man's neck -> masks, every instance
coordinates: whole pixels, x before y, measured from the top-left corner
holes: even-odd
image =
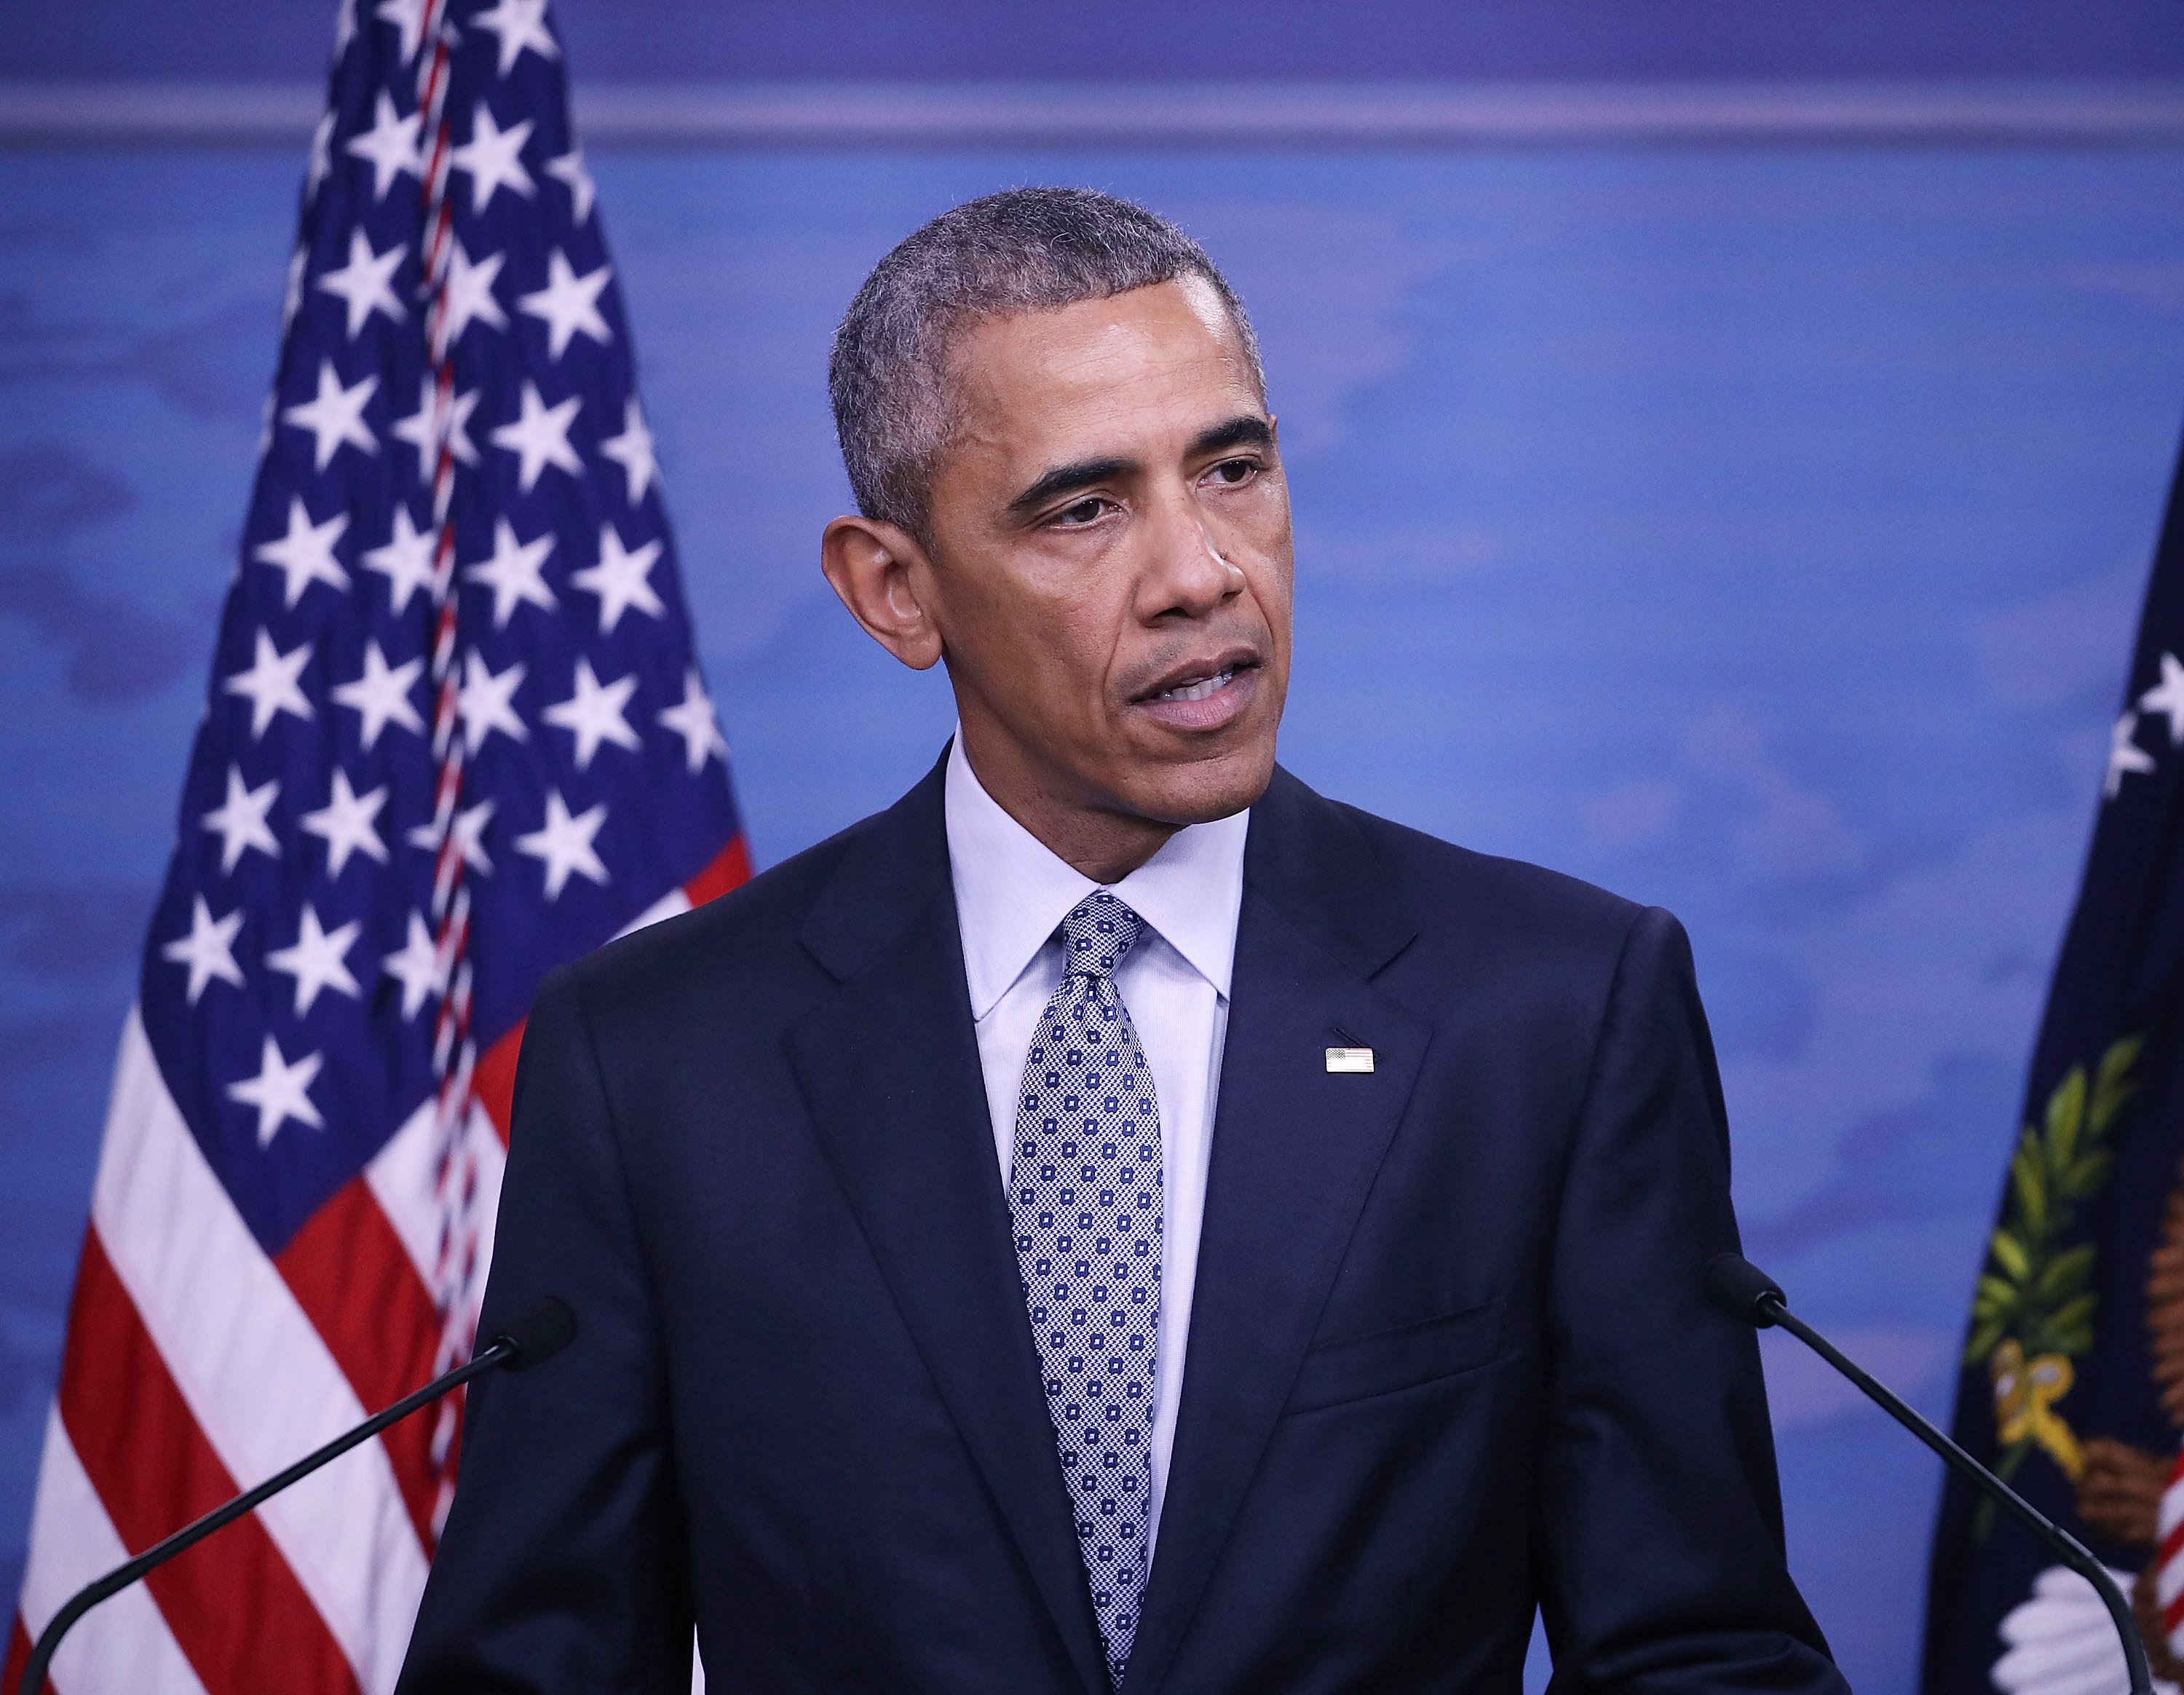
[[[1087,806],[1059,795],[1024,763],[992,748],[974,746],[973,739],[965,733],[963,753],[975,778],[994,803],[1056,856],[1093,881],[1105,884],[1118,882],[1146,862],[1182,826],[1126,813]]]

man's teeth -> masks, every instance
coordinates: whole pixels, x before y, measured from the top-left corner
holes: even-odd
[[[1232,667],[1195,683],[1171,689],[1157,695],[1156,699],[1182,701],[1195,701],[1209,698],[1233,678],[1235,670]]]

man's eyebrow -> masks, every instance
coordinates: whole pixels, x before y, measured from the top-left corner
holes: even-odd
[[[1052,468],[1042,474],[1009,504],[1010,512],[1021,515],[1030,511],[1057,495],[1134,472],[1139,468],[1135,461],[1119,456],[1080,461]]]
[[[1120,457],[1107,457],[1076,462],[1049,469],[1011,501],[1008,510],[1020,516],[1033,510],[1056,496],[1136,472],[1139,468],[1135,460]],[[1193,457],[1242,445],[1271,446],[1274,438],[1271,427],[1262,417],[1243,414],[1204,431],[1192,441],[1189,451]]]
[[[1272,446],[1274,434],[1266,419],[1245,414],[1204,432],[1191,443],[1190,453],[1194,456],[1242,445]]]

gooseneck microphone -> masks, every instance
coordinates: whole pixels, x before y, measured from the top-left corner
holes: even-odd
[[[74,1594],[52,1617],[28,1657],[15,1695],[43,1695],[47,1667],[64,1636],[87,1611],[351,1449],[472,1380],[494,1369],[522,1372],[556,1354],[575,1338],[577,1325],[573,1310],[558,1296],[547,1296],[518,1314],[469,1361],[387,1408],[266,1480],[210,1511]]]
[[[2153,1695],[2149,1666],[2129,1601],[2100,1561],[2076,1539],[2019,1495],[2009,1486],[1788,1309],[1783,1291],[1769,1276],[1736,1252],[1724,1252],[1706,1265],[1703,1281],[1710,1298],[1731,1315],[1761,1329],[1779,1325],[1804,1343],[1984,1494],[2033,1531],[2063,1563],[2087,1580],[2105,1604],[2122,1644],[2132,1695]]]

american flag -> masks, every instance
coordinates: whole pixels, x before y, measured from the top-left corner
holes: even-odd
[[[567,107],[563,52],[543,0],[350,0],[338,17],[328,109],[313,141],[264,449],[181,802],[178,843],[145,947],[138,1005],[125,1028],[4,1684],[11,1689],[30,1640],[77,1586],[467,1354],[491,1242],[516,1045],[542,974],[623,931],[711,897],[748,874],[718,728],[696,665],[618,287]],[[61,1695],[386,1690],[394,1683],[454,1480],[460,1409],[452,1402],[370,1443],[95,1612],[64,1645],[53,1671]]]
[[[2175,1695],[2184,1679],[2184,1050],[2176,1037],[2184,1021],[2184,457],[2179,457],[2106,754],[2094,829],[2034,1047],[2024,1107],[2008,1147],[2001,1204],[1977,1280],[1958,1387],[1953,1435],[2030,1501],[2103,1555],[2132,1596],[2159,1690]],[[2123,1653],[2096,1592],[1953,1477],[1945,1480],[1930,1568],[1924,1695],[2096,1695],[2126,1687]]]

